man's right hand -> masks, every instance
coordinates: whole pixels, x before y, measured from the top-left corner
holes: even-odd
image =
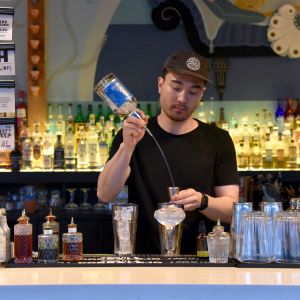
[[[123,143],[128,149],[133,150],[137,144],[143,137],[145,133],[145,127],[148,121],[148,119],[146,115],[140,110],[138,110],[139,114],[141,115],[142,119],[137,118],[133,116],[129,116],[128,118],[124,120],[122,130],[123,128]]]

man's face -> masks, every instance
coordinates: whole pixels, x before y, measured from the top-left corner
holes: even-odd
[[[165,77],[165,79],[159,76],[158,83],[158,89],[160,96],[160,102],[162,113],[168,116],[171,120],[176,121],[183,121],[191,117],[194,111],[196,110],[205,90],[205,81],[188,75],[178,74],[179,73],[168,72]]]

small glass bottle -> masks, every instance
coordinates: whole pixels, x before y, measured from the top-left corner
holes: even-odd
[[[26,216],[25,211],[23,209],[21,217],[18,218],[18,224],[14,224],[14,261],[16,264],[20,264],[25,263],[23,264],[31,263],[32,261],[32,224],[29,223],[29,217]]]
[[[68,226],[68,232],[63,234],[62,239],[62,257],[63,261],[79,261],[83,259],[83,250],[82,233],[77,232],[77,226],[74,222],[72,216],[71,221],[71,222]]]
[[[207,258],[208,256],[207,238],[206,233],[206,229],[204,220],[200,220],[199,223],[199,233],[196,240],[197,242],[197,255],[198,257]]]
[[[225,227],[221,226],[220,219],[217,220],[217,225],[213,227],[213,231],[209,233],[208,232],[207,241],[208,245],[209,261],[212,263],[227,263],[228,261],[229,252],[230,240],[230,235],[228,232],[224,232],[224,228]]]
[[[52,214],[52,209],[50,209],[49,215],[45,216],[46,222],[43,223],[43,230],[47,228],[51,228],[53,232],[53,234],[59,235],[59,224],[56,220],[56,216]]]
[[[49,225],[49,227],[45,226],[43,229],[43,234],[38,235],[38,262],[41,263],[55,263],[58,261],[59,255],[59,242],[58,235],[53,233],[53,229]]]

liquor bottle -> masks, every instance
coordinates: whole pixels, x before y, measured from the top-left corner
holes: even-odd
[[[263,168],[272,168],[274,167],[274,163],[273,148],[270,138],[270,134],[267,134],[266,137],[265,146],[264,144],[263,159]]]
[[[259,144],[259,142],[256,138],[253,142],[252,151],[250,158],[250,166],[254,168],[261,168],[262,166],[262,156]]]
[[[19,149],[19,144],[17,140],[15,140],[15,144],[14,151],[13,149],[10,153],[11,166],[11,170],[14,172],[19,172],[22,166],[22,153]]]
[[[103,109],[102,104],[98,104],[98,111],[96,117],[96,131],[99,132],[104,128],[105,124],[105,120],[103,114]]]
[[[219,118],[218,123],[219,124],[217,124],[219,128],[221,128],[225,130],[228,130],[228,122],[226,121],[225,116],[224,107],[221,107],[220,110]]]
[[[62,104],[58,104],[58,111],[56,119],[56,134],[61,135],[62,137],[62,141],[64,144],[65,130],[65,122],[63,112],[63,106]]]
[[[277,107],[275,113],[275,119],[277,128],[279,133],[282,133],[284,129],[284,116],[285,114],[280,101],[277,102]]]
[[[244,147],[244,143],[243,138],[239,143],[238,147],[237,148],[237,164],[239,168],[248,168],[249,166],[249,157],[248,153],[245,149]]]
[[[102,132],[101,130],[100,134],[99,145],[99,168],[104,167],[104,166],[108,158],[109,152],[109,147],[106,141],[105,135],[103,130]]]
[[[67,115],[66,129],[67,131],[70,127],[71,128],[73,133],[75,133],[74,125],[73,112],[72,104],[70,103],[68,104]]]
[[[267,126],[269,130],[269,133],[272,133],[273,131],[274,125],[273,121],[272,114],[271,112],[268,113],[267,122]]]
[[[16,106],[16,119],[17,131],[17,135],[20,136],[20,132],[22,131],[22,127],[24,126],[24,120],[27,119],[27,105],[25,102],[25,94],[24,90],[20,90],[19,93],[19,100]]]
[[[64,154],[65,162],[65,168],[68,170],[75,170],[76,168],[76,147],[74,135],[72,125],[70,124],[68,124],[65,140],[65,150]]]
[[[43,234],[39,234],[38,237],[38,262],[41,263],[55,263],[58,261],[59,255],[59,237],[58,235],[53,233],[53,229],[50,227],[44,227],[43,230]]]
[[[64,146],[61,139],[61,135],[57,135],[57,139],[55,144],[54,147],[54,169],[64,169]]]
[[[56,220],[56,216],[52,214],[52,209],[50,209],[49,215],[45,216],[46,222],[43,223],[43,229],[49,228],[52,229],[53,233],[54,234],[59,235],[59,224]]]
[[[79,127],[83,126],[84,128],[85,121],[82,111],[82,106],[83,105],[79,104],[77,106],[77,113],[74,120],[75,129],[75,133],[76,135],[79,131]]]
[[[79,128],[77,146],[77,168],[80,169],[86,169],[87,167],[87,148],[86,137],[83,126],[80,126]]]
[[[151,117],[152,119],[152,108],[151,103],[147,103],[146,110],[146,114],[150,120]]]
[[[40,125],[39,123],[35,123],[34,126],[34,132],[32,136],[32,145],[33,149],[32,164],[32,169],[41,169],[42,167],[42,139],[40,131]]]
[[[6,210],[3,208],[1,208],[0,211],[0,263],[3,262],[9,262],[11,258],[11,252],[10,233],[10,229],[7,223]],[[5,259],[3,261],[2,259],[5,255]]]
[[[22,146],[22,153],[23,165],[23,169],[31,169],[32,167],[33,148],[32,140],[30,136],[28,123],[26,121],[26,127],[23,141]]]
[[[284,116],[285,122],[289,123],[290,124],[290,128],[293,129],[294,127],[294,111],[292,107],[292,105],[293,103],[291,98],[289,98],[288,97],[287,102],[286,108],[284,112]]]
[[[5,169],[7,170],[11,168],[11,163],[10,152],[12,151],[8,150],[0,150],[0,169]]]
[[[46,170],[52,169],[53,167],[53,163],[54,147],[52,141],[52,136],[49,131],[50,130],[46,129],[43,141],[42,154],[42,168]]]
[[[206,229],[204,220],[200,220],[199,223],[199,229],[198,231],[199,233],[196,240],[197,244],[197,256],[200,257],[208,257],[208,251],[207,242]]]
[[[282,135],[280,132],[278,135],[278,140],[276,144],[276,150],[275,167],[278,168],[285,168],[286,166],[286,159],[285,146],[282,140]]]
[[[52,137],[52,143],[56,142],[55,141],[56,133],[57,132],[56,123],[53,112],[53,106],[54,105],[50,104],[48,106],[48,115],[47,126]]]
[[[299,123],[300,121],[300,98],[297,98],[297,105],[295,110],[294,111],[294,124],[296,128],[297,122]]]
[[[89,133],[88,133],[86,142],[87,144],[87,162],[88,168],[92,169],[96,169],[98,166],[98,136],[96,132],[95,123],[95,118],[93,114],[91,114],[90,117]]]
[[[21,216],[17,219],[18,223],[14,225],[14,262],[17,264],[27,263],[31,263],[32,261],[32,224],[29,223],[29,217],[26,216],[25,211],[24,209]]]
[[[288,149],[288,153],[287,160],[286,164],[287,168],[293,169],[297,167],[297,156],[298,158],[297,151],[297,144],[294,139],[291,139]]]
[[[77,232],[77,226],[78,225],[74,224],[74,221],[72,216],[71,221],[71,222],[68,226],[68,232],[63,234],[62,239],[62,257],[63,261],[78,261],[82,260],[83,256],[83,250],[82,233]]]
[[[90,122],[91,115],[95,116],[94,115],[93,112],[93,108],[92,104],[88,104],[87,113],[85,120],[85,130],[87,131],[89,130]]]

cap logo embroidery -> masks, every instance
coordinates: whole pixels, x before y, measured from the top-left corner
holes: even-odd
[[[198,58],[194,57],[189,57],[191,58],[187,59],[186,63],[187,67],[191,70],[196,71],[200,69],[200,60]]]

